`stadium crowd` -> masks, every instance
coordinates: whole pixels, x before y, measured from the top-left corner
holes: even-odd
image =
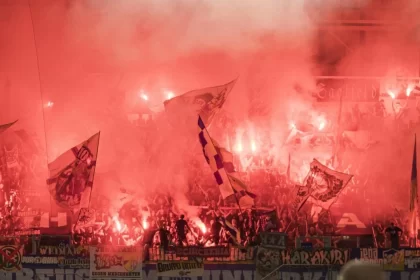
[[[279,232],[287,234],[287,242],[289,247],[295,247],[297,237],[304,241],[311,242],[314,247],[324,247],[323,237],[331,236],[331,246],[338,247],[355,246],[344,242],[346,238],[341,235],[334,222],[329,212],[322,213],[317,221],[313,220],[307,212],[303,211],[296,212],[291,202],[293,197],[293,186],[289,184],[286,175],[277,174],[262,177],[264,188],[253,187],[259,194],[255,208],[246,210],[238,209],[237,205],[224,203],[216,189],[209,184],[195,182],[191,184],[188,194],[189,203],[199,209],[196,216],[186,216],[172,204],[172,197],[159,193],[147,200],[147,207],[141,207],[134,201],[125,203],[118,213],[110,213],[108,203],[103,203],[91,206],[95,209],[95,220],[87,225],[82,226],[74,221],[71,227],[72,242],[76,245],[96,245],[103,244],[126,245],[145,245],[150,248],[162,248],[167,251],[172,247],[194,245],[206,246],[221,245],[231,245],[241,247],[254,246],[260,244],[259,233],[264,232]],[[29,228],[33,229],[39,226],[39,216],[34,217],[31,223],[25,222],[23,217],[18,213],[32,210],[25,201],[18,197],[16,192],[12,191],[5,199],[0,211],[1,217],[0,230],[3,244],[20,243],[25,242],[29,239],[22,233]],[[386,228],[391,221],[403,229],[403,233],[400,238],[401,245],[408,242],[408,231],[404,220],[396,216],[392,219],[387,221],[377,221],[373,224],[374,234],[374,241],[373,246],[386,247]]]
[[[166,249],[175,246],[200,245],[205,246],[230,244],[244,247],[260,244],[259,233],[264,232],[279,232],[287,234],[288,246],[294,247],[296,238],[308,238],[317,247],[325,244],[315,237],[331,236],[333,246],[348,246],[339,230],[330,212],[326,211],[315,221],[307,211],[296,211],[292,204],[294,193],[294,186],[288,179],[288,175],[269,171],[271,162],[270,157],[261,155],[261,150],[260,155],[265,161],[257,158],[253,159],[261,169],[245,173],[247,183],[257,195],[254,209],[238,209],[237,205],[225,203],[221,198],[212,178],[206,178],[206,175],[200,174],[189,185],[188,195],[189,204],[199,209],[198,214],[183,213],[176,208],[171,197],[166,194],[157,193],[155,197],[146,198],[147,206],[140,206],[132,202],[127,203],[116,213],[109,213],[110,206],[104,203],[90,205],[95,211],[95,222],[82,226],[76,224],[75,218],[69,232],[71,231],[73,244],[113,244],[124,245],[144,244],[152,248],[162,247]],[[20,165],[23,169],[7,162],[4,155],[0,162],[0,233],[2,243],[23,242],[28,238],[16,233],[39,227],[40,217],[36,215],[29,224],[19,213],[38,210],[29,208],[34,205],[21,191],[25,180],[25,164]],[[407,222],[400,214],[386,220],[374,220],[373,225],[374,246],[386,248],[386,228],[392,222],[404,230],[400,238],[401,244],[407,243],[408,237]],[[347,123],[367,123],[361,121],[362,116],[355,107]],[[375,115],[384,111],[383,104],[379,102]],[[13,176],[1,176],[12,172]]]

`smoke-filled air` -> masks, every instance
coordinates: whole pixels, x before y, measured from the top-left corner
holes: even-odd
[[[418,1],[358,1],[357,7],[345,6],[343,1],[281,1],[163,0],[149,1],[133,0],[115,1],[93,0],[80,1],[17,0],[0,2],[0,125],[18,121],[1,133],[2,178],[26,175],[25,183],[45,209],[78,205],[79,201],[74,197],[76,183],[69,184],[61,196],[54,182],[67,179],[60,172],[68,166],[58,164],[57,157],[100,132],[89,144],[91,156],[87,162],[89,177],[74,177],[92,188],[87,208],[99,209],[103,206],[119,225],[127,211],[134,209],[144,223],[151,223],[155,206],[169,207],[175,214],[184,214],[189,221],[206,231],[200,207],[217,204],[243,211],[250,209],[276,209],[278,216],[283,214],[285,205],[290,204],[289,216],[309,212],[315,223],[324,211],[354,213],[370,221],[378,214],[409,212],[410,190],[415,134],[419,129],[420,22]],[[229,179],[222,184],[232,184],[232,174],[243,183],[245,191],[235,190],[235,194],[246,193],[247,203],[225,199],[222,188],[215,176],[208,149],[199,140],[200,129],[197,124],[199,114],[203,119],[211,143],[222,157]],[[195,90],[206,88],[218,99],[216,86],[223,86],[225,94],[207,119],[190,102]],[[319,185],[313,193],[329,190],[327,198],[313,194],[301,201],[302,188],[311,189],[319,173],[330,185]],[[230,155],[235,172],[231,174],[225,164]],[[11,155],[16,147],[19,151],[13,169]],[[70,207],[75,215],[81,207]]]

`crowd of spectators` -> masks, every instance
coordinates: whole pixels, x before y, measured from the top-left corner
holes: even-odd
[[[71,228],[73,244],[88,245],[110,244],[119,245],[145,245],[151,248],[162,248],[166,251],[175,246],[198,245],[202,246],[227,245],[242,247],[252,246],[260,244],[259,233],[264,232],[279,232],[287,235],[288,247],[296,246],[296,239],[309,242],[315,247],[321,247],[325,244],[322,237],[331,236],[331,246],[337,247],[350,246],[356,246],[356,242],[350,245],[335,226],[335,222],[329,212],[323,212],[316,221],[305,211],[296,211],[291,203],[293,196],[293,185],[289,184],[286,176],[281,174],[271,174],[261,173],[257,180],[252,184],[253,189],[259,194],[254,209],[239,209],[237,205],[224,203],[217,191],[211,184],[195,181],[191,183],[188,195],[189,204],[198,210],[193,213],[186,213],[177,209],[170,196],[159,193],[147,200],[147,206],[133,202],[128,202],[116,213],[110,213],[108,203],[103,203],[95,209],[94,221],[87,225],[81,225],[74,222]],[[0,226],[0,232],[3,236],[2,243],[7,243],[26,240],[19,232],[23,232],[29,228],[36,228],[39,223],[39,217],[34,217],[30,224],[19,214],[34,210],[18,196],[17,191],[11,190],[8,197],[4,192],[4,201],[0,208],[1,221]],[[387,247],[385,228],[392,221],[404,230],[400,240],[401,244],[408,243],[407,221],[395,215],[394,220],[385,222],[375,221],[373,225],[373,240],[371,246],[380,247]],[[264,188],[257,187],[264,184]]]
[[[345,246],[345,238],[336,227],[336,222],[329,212],[324,212],[316,220],[306,211],[297,212],[293,205],[294,186],[288,179],[287,175],[269,169],[271,158],[264,157],[265,161],[255,157],[255,162],[264,167],[244,174],[245,180],[257,196],[254,209],[238,209],[236,204],[225,203],[221,198],[212,178],[207,178],[205,174],[196,177],[189,185],[187,196],[189,204],[198,209],[196,213],[179,211],[168,194],[157,193],[155,197],[146,199],[147,205],[139,205],[133,202],[126,203],[118,212],[110,213],[109,206],[101,207],[91,206],[95,211],[95,221],[87,225],[79,225],[74,221],[71,228],[73,244],[107,244],[128,245],[145,244],[150,247],[168,249],[173,246],[199,245],[204,246],[233,244],[231,245],[242,247],[260,244],[259,236],[260,232],[279,232],[288,235],[288,246],[295,246],[295,240],[299,238],[311,240],[314,246],[322,246],[325,244],[315,237],[331,236],[331,246]],[[1,175],[5,168],[5,163],[0,164],[0,201],[0,234],[6,242],[12,242],[11,238],[27,228],[36,228],[39,223],[39,217],[34,217],[33,223],[27,223],[19,213],[36,210],[28,207],[29,203],[19,193],[22,180],[22,170],[17,170],[12,182],[7,187]],[[402,228],[401,243],[407,243],[408,238],[407,221],[400,217],[394,219],[373,222],[373,237],[372,246],[386,247],[386,229],[391,220]],[[355,107],[351,115],[347,116],[349,122],[359,123],[362,114]],[[383,112],[383,106],[378,102],[379,110]]]

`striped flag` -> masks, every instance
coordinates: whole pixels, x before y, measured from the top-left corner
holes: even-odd
[[[0,125],[0,134],[7,130],[7,129],[17,122],[17,120],[11,123]]]
[[[256,197],[256,195],[250,191],[247,185],[233,174],[228,174],[228,176],[236,197],[236,202],[238,203],[240,207],[245,209],[252,208],[254,205],[254,200]]]
[[[78,209],[82,207],[87,208],[89,205],[94,176],[99,144],[100,133],[97,133],[87,140],[62,154],[48,166],[50,175],[50,177],[47,181],[47,183],[51,196],[60,207],[68,209]]]
[[[229,173],[237,172],[236,171],[233,162],[233,154],[226,149],[222,147],[213,139],[212,138],[212,143],[214,144],[216,151],[221,157],[221,161],[222,159],[224,169]]]
[[[233,159],[233,155],[225,149],[220,147],[210,136],[200,115],[198,119],[199,135],[199,139],[203,152],[204,156],[212,171],[223,199],[228,200],[235,199],[239,206],[245,208],[253,207],[255,195],[251,193],[246,185],[241,180],[237,178],[234,172]]]
[[[172,111],[175,112],[181,110],[185,110],[186,107],[188,107],[194,111],[202,117],[202,119],[206,125],[210,124],[214,116],[222,107],[231,91],[236,83],[236,79],[228,83],[220,86],[212,87],[194,90],[190,91],[179,96],[173,98],[164,102],[165,110],[168,112]]]

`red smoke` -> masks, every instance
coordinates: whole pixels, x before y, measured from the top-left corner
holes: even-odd
[[[196,141],[193,128],[179,126],[177,134],[163,113],[156,114],[156,126],[134,127],[128,123],[138,113],[140,117],[164,110],[161,103],[171,95],[178,95],[192,89],[222,84],[239,76],[239,80],[220,114],[234,119],[238,126],[232,128],[230,138],[235,140],[228,149],[240,151],[247,149],[258,152],[266,148],[278,165],[286,167],[289,153],[293,153],[291,170],[294,180],[300,180],[313,156],[325,161],[332,153],[330,148],[314,150],[307,147],[292,152],[283,145],[290,132],[290,125],[313,125],[324,132],[337,122],[338,103],[315,104],[308,91],[315,89],[315,75],[386,76],[391,83],[396,75],[419,76],[419,33],[414,27],[419,22],[417,1],[396,1],[386,6],[363,0],[358,11],[366,18],[397,26],[384,31],[367,28],[363,31],[340,28],[325,29],[321,19],[350,20],[358,17],[354,9],[345,9],[328,0],[316,5],[309,1],[247,1],[237,2],[202,1],[198,4],[187,1],[159,1],[159,5],[151,1],[31,1],[28,7],[25,1],[12,1],[0,9],[0,37],[3,43],[0,53],[0,124],[19,119],[18,127],[35,132],[46,149],[45,154],[49,162],[66,150],[101,130],[101,137],[96,180],[109,171],[116,172],[121,181],[120,185],[132,191],[134,196],[146,197],[156,189],[174,195],[179,208],[192,213],[184,196],[190,174],[189,160],[201,151],[189,141]],[[407,201],[414,128],[406,133],[398,133],[394,123],[386,121],[386,130],[379,130],[378,125],[368,129],[372,138],[381,142],[368,152],[345,152],[343,157],[358,181],[369,180],[363,191],[367,201],[375,200],[386,209],[392,204],[389,200]],[[95,185],[94,195],[105,194],[113,198],[119,193],[118,183]],[[240,137],[246,132],[248,138],[247,147]],[[304,120],[301,116],[302,111],[308,113],[309,118]],[[45,159],[43,176],[47,176]],[[345,104],[347,110],[355,104]]]

